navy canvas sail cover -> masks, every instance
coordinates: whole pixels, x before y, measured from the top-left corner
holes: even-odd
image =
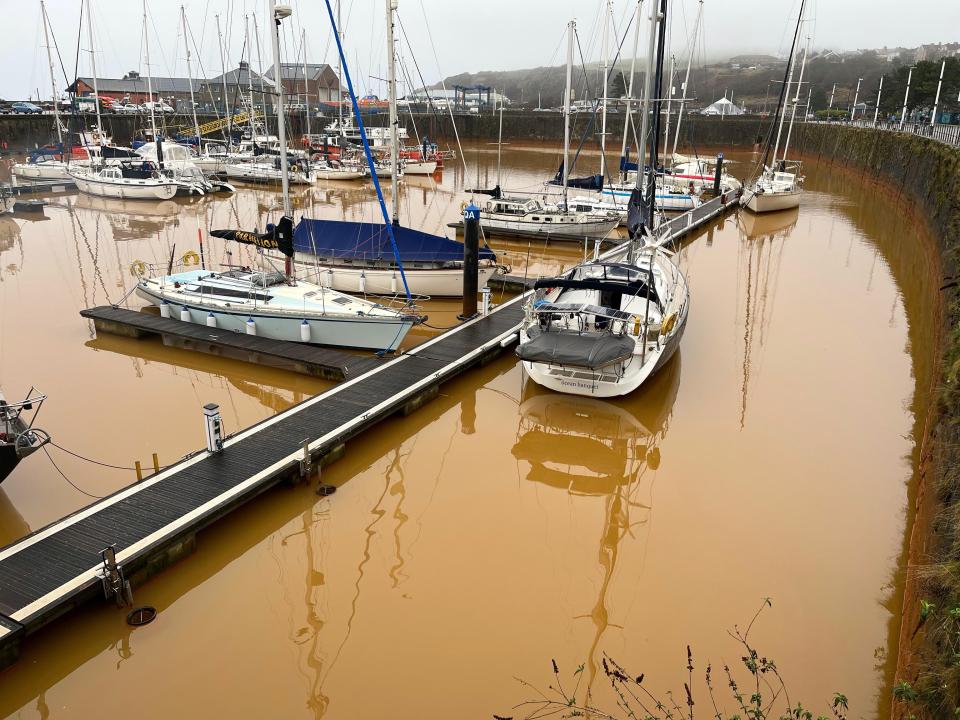
[[[329,258],[369,260],[393,260],[394,256],[386,226],[380,223],[309,219],[303,218],[294,230],[294,249],[299,252],[314,253],[319,256]],[[464,247],[462,243],[410,228],[394,225],[392,227],[401,262],[437,262],[462,261],[464,257]],[[479,259],[496,261],[496,256],[489,247],[480,247]]]
[[[593,190],[598,191],[602,190],[604,181],[603,175],[599,174],[581,178],[567,178],[567,187],[586,190]],[[562,161],[554,179],[547,182],[550,184],[559,185],[563,185],[563,175],[564,165]]]

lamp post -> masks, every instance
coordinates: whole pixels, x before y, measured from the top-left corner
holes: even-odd
[[[881,76],[879,84],[877,99],[876,104],[875,113],[873,122],[875,127],[877,124],[878,116],[884,76]]]
[[[907,108],[910,86],[912,78],[912,71],[916,66],[910,66],[908,73],[908,78],[906,87],[904,101],[899,126],[899,130],[903,130]]]
[[[942,62],[934,105],[931,117],[931,125],[934,125],[936,116],[943,79],[945,67],[945,58]]]
[[[855,115],[857,107],[860,86],[863,78],[861,76],[858,80],[855,92],[855,95],[852,108],[850,117],[851,121],[855,118]]]

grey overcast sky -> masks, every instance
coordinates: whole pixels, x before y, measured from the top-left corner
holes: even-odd
[[[559,64],[565,60],[560,45],[567,20],[577,19],[581,45],[589,61],[600,55],[600,13],[607,0],[399,0],[399,17],[407,36],[401,36],[402,55],[414,56],[427,83],[460,72],[513,69]],[[960,0],[808,0],[808,30],[814,47],[846,50],[957,41],[960,37]],[[695,59],[725,57],[742,52],[784,53],[801,0],[704,0],[704,32]],[[0,97],[14,99],[51,94],[39,0],[0,0],[4,25],[0,47]],[[219,75],[220,64],[215,17],[219,13],[229,69],[244,55],[244,16],[249,14],[259,24],[260,50],[264,70],[272,63],[264,21],[269,3],[265,0],[182,0],[194,44],[194,74]],[[142,0],[92,0],[97,70],[100,77],[120,77],[129,69],[145,73]],[[347,58],[357,91],[384,94],[382,83],[374,78],[385,75],[384,0],[341,0]],[[146,0],[152,75],[186,76],[185,49],[178,0]],[[285,22],[284,62],[302,60],[299,35],[306,29],[308,61],[336,63],[336,55],[324,0],[290,0],[294,16]],[[80,0],[47,0],[47,10],[66,73],[72,80],[76,63]],[[683,58],[696,12],[697,0],[672,0],[672,49]],[[617,31],[622,36],[637,0],[612,0]],[[91,62],[84,18],[79,65],[79,75],[89,75]],[[257,48],[253,42],[252,67],[258,67]],[[61,70],[57,86],[64,86]],[[411,76],[417,72],[408,60]]]

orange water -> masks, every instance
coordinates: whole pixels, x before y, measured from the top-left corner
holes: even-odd
[[[308,487],[276,489],[198,536],[197,552],[136,590],[135,600],[160,609],[155,623],[132,631],[115,608],[94,604],[26,640],[20,662],[0,675],[0,717],[85,717],[96,715],[339,718],[524,716],[514,705],[537,695],[516,676],[546,691],[555,657],[565,683],[593,689],[595,705],[617,710],[599,665],[607,652],[660,694],[670,688],[682,704],[687,644],[694,650],[696,709],[706,712],[702,673],[709,660],[725,710],[734,711],[719,667],[743,654],[726,631],[747,624],[765,597],[773,598],[750,635],[764,655],[775,659],[793,700],[824,713],[834,690],[846,692],[856,716],[885,715],[897,630],[907,513],[932,366],[936,286],[921,223],[904,205],[863,179],[814,164],[799,212],[726,218],[688,241],[678,255],[693,293],[690,320],[680,353],[652,382],[628,398],[610,402],[549,394],[527,382],[510,353],[441,388],[441,396],[408,418],[393,418],[348,444],[347,456],[323,472],[339,492],[322,500]],[[196,227],[261,227],[278,206],[277,192],[245,188],[234,197],[160,203],[108,203],[75,196],[58,197],[42,222],[19,217],[0,226],[0,384],[13,397],[35,384],[50,396],[38,421],[62,446],[117,465],[171,461],[202,444],[201,405],[219,402],[228,431],[242,428],[326,387],[324,382],[135,340],[96,335],[78,309],[120,299],[133,281],[127,269],[134,259],[160,263],[196,246]],[[42,453],[25,460],[0,488],[0,540],[10,541],[90,502],[59,476]],[[467,171],[451,163],[439,184],[418,177],[404,183],[400,213],[414,227],[437,232],[458,216],[463,186],[496,184],[495,153],[485,146],[467,151]],[[359,186],[322,187],[299,194],[299,207],[315,216],[370,219],[372,194]],[[519,271],[550,272],[577,261],[580,247],[493,241]],[[94,467],[52,448],[51,456],[78,487],[100,496],[132,482],[133,472]],[[532,188],[556,170],[552,153],[504,151],[503,186]],[[454,323],[455,301],[433,304],[430,316]],[[223,262],[226,248],[214,240],[207,244],[208,261]]]

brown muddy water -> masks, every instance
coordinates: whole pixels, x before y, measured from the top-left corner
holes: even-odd
[[[772,599],[750,635],[763,655],[775,659],[793,700],[824,713],[835,691],[847,693],[854,716],[886,716],[897,635],[906,537],[935,342],[936,274],[920,219],[892,194],[860,176],[813,163],[800,212],[731,216],[689,240],[678,255],[689,279],[693,305],[681,352],[647,387],[615,403],[561,396],[531,386],[510,354],[443,387],[441,396],[408,418],[392,418],[349,444],[346,457],[323,471],[339,492],[321,500],[308,488],[274,490],[200,535],[196,552],[135,591],[136,600],[159,608],[156,622],[132,631],[113,607],[91,605],[28,639],[19,663],[0,674],[0,716],[34,718],[102,715],[333,718],[523,716],[513,705],[532,698],[552,681],[551,658],[571,686],[580,663],[595,704],[616,710],[600,665],[605,652],[682,703],[687,644],[693,649],[698,711],[708,702],[701,675],[711,661],[719,699],[734,713],[720,670],[726,662],[737,671],[741,652],[726,631],[747,624],[766,596]],[[159,263],[196,247],[197,228],[262,226],[279,204],[277,192],[245,188],[234,197],[158,203],[107,202],[74,195],[55,198],[42,219],[0,220],[0,384],[14,397],[34,384],[50,395],[38,422],[65,448],[123,467],[157,452],[165,464],[202,445],[201,405],[219,402],[228,432],[241,429],[323,389],[326,384],[292,374],[164,347],[160,342],[98,336],[77,311],[124,297],[134,259]],[[39,453],[23,462],[0,488],[0,542],[9,542],[89,503]],[[458,217],[464,186],[496,184],[495,152],[486,146],[467,150],[467,170],[452,162],[440,182],[412,177],[402,185],[403,221],[433,232]],[[373,218],[370,188],[324,186],[295,194],[298,209],[322,217]],[[516,271],[549,272],[577,261],[577,247],[494,241]],[[93,466],[53,448],[50,455],[77,488],[102,496],[134,481],[133,472]],[[533,189],[556,169],[556,154],[504,148],[503,186]],[[454,323],[455,301],[427,306],[436,325]],[[207,248],[214,263],[225,261],[227,247],[213,240]],[[248,250],[232,248],[236,263]]]

